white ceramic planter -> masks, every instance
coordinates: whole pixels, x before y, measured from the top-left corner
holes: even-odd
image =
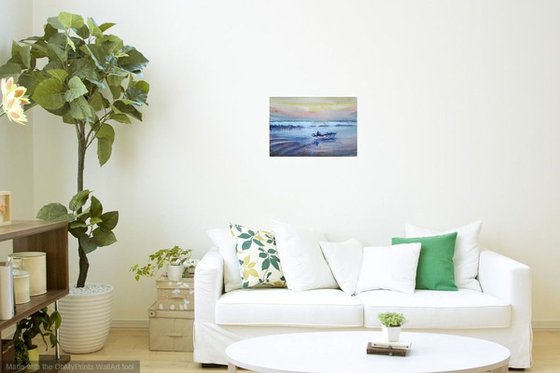
[[[89,353],[97,351],[103,348],[108,335],[112,318],[113,286],[105,284],[93,284],[88,284],[83,288],[70,288],[70,294],[63,298],[59,302],[59,309],[62,319],[62,323],[60,329],[60,344],[63,350],[68,353]]]
[[[383,339],[387,342],[398,342],[400,337],[401,327],[387,327],[383,325],[382,326]]]
[[[167,270],[167,276],[170,281],[181,281],[184,270],[184,266],[182,265],[168,265]]]

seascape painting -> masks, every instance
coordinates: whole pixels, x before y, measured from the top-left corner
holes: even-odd
[[[270,97],[270,156],[333,156],[348,157],[357,156],[357,97]]]

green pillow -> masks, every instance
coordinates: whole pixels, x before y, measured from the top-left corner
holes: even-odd
[[[448,234],[428,237],[406,238],[392,238],[392,245],[404,243],[421,243],[421,249],[418,264],[416,278],[416,289],[458,291],[455,283],[453,258],[455,249],[455,244],[457,236],[456,232]]]

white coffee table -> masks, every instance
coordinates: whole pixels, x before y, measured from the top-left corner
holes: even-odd
[[[365,354],[368,341],[381,340],[381,333],[373,331],[350,331],[348,332],[320,332],[273,335],[246,339],[232,344],[225,350],[229,360],[229,372],[236,372],[238,367],[260,372],[299,372],[369,372],[488,372],[506,372],[511,352],[499,344],[475,338],[443,334],[419,333],[401,333],[401,340],[409,340],[413,343],[406,357]]]

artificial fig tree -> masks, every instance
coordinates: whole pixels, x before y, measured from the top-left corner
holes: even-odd
[[[69,208],[59,203],[50,203],[39,210],[38,218],[45,220],[68,220],[70,233],[78,239],[79,261],[79,273],[77,287],[83,287],[86,281],[89,265],[87,254],[102,246],[107,246],[117,241],[113,231],[118,221],[118,211],[103,212],[102,203],[84,187],[84,173],[86,154],[91,145],[96,144],[98,162],[102,166],[110,159],[115,136],[113,125],[117,123],[130,124],[133,119],[142,121],[142,114],[138,109],[147,103],[149,84],[138,78],[149,61],[136,48],[124,44],[123,39],[105,32],[115,24],[106,22],[98,26],[92,18],[85,19],[78,15],[62,12],[57,17],[49,17],[42,36],[34,36],[13,43],[11,57],[0,69],[0,78],[14,77],[19,85],[26,87],[31,101],[24,109],[37,106],[61,118],[63,122],[74,127],[77,141],[77,193],[69,203]]]

